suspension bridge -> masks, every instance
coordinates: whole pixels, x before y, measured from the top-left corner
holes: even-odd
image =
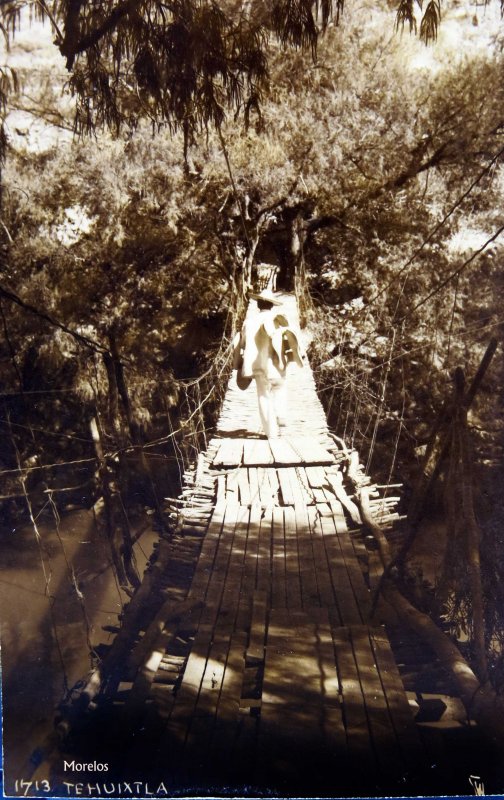
[[[102,662],[73,700],[72,711],[84,718],[69,737],[65,757],[111,762],[106,780],[148,777],[153,786],[160,780],[169,792],[188,794],[351,795],[416,793],[424,786],[429,763],[384,625],[371,613],[372,593],[382,570],[376,550],[366,547],[366,529],[348,488],[348,472],[353,462],[354,480],[367,494],[372,518],[383,527],[395,521],[397,499],[377,489],[342,443],[330,434],[308,363],[287,374],[288,399],[287,422],[280,438],[268,440],[260,432],[255,386],[240,392],[232,376],[214,436],[186,476],[181,496],[170,501],[175,530],[161,537],[150,566],[124,614],[121,628]],[[291,318],[298,314],[294,296],[281,296]],[[71,714],[59,723],[63,734],[72,728]]]

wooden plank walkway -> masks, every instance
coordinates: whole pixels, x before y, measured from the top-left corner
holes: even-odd
[[[343,454],[330,435],[308,363],[302,371],[292,364],[288,376],[288,423],[279,440],[269,441],[261,437],[254,384],[242,393],[231,379],[217,428],[206,455],[206,467],[195,481],[215,488],[214,504],[204,529],[184,525],[188,536],[201,542],[185,598],[189,609],[177,622],[166,627],[143,656],[131,693],[145,704],[145,719],[136,721],[148,745],[150,766],[171,789],[188,793],[302,795],[414,794],[426,760],[385,629],[369,622],[370,590],[366,567],[366,549],[356,527],[360,521],[355,507],[343,498]],[[291,317],[296,313],[294,297],[285,296]]]

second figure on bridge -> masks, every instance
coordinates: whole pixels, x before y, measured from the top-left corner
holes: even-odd
[[[285,382],[287,367],[290,362],[296,363],[299,367],[303,367],[302,355],[298,336],[279,300],[267,289],[258,294],[250,293],[250,298],[256,300],[257,308],[250,308],[241,332],[234,340],[234,368],[238,370],[237,380],[240,388],[247,388],[253,378],[255,379],[258,399],[259,413],[262,427],[268,438],[275,438],[279,436],[279,428],[286,424],[287,399]]]

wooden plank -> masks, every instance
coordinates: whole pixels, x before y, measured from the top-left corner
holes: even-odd
[[[214,458],[213,465],[216,467],[229,467],[238,466],[242,463],[243,451],[243,439],[230,438],[222,439],[222,440],[218,450]]]
[[[264,507],[270,507],[274,505],[279,505],[279,500],[278,496],[279,488],[279,484],[276,469],[272,468],[262,468],[263,470],[261,477],[260,491],[261,503]]]
[[[364,531],[359,529],[351,531],[349,529],[349,534],[356,557],[366,562],[368,561],[369,551],[368,551],[364,542]]]
[[[306,507],[306,496],[299,478],[296,467],[288,467],[285,471],[291,487],[291,496],[292,496],[294,505],[298,505],[302,507]]]
[[[224,475],[217,475],[217,490],[216,505],[221,505],[225,503],[226,489],[226,479]]]
[[[185,746],[183,759],[177,768],[179,782],[183,785],[197,785],[198,776],[204,778],[208,768],[209,750],[208,745],[212,737],[216,722],[216,712],[223,683],[226,664],[230,647],[230,639],[229,635],[215,634],[211,645],[198,697]]]
[[[128,670],[134,670],[139,668],[144,665],[158,645],[158,640],[164,629],[169,623],[171,628],[176,627],[180,622],[182,618],[193,613],[197,614],[203,605],[201,601],[191,598],[181,601],[174,601],[171,598],[164,602],[145,632],[144,635],[132,651],[128,660]]]
[[[267,440],[263,439],[246,439],[242,441],[244,446],[243,463],[247,466],[256,466],[260,465],[264,466],[269,465],[274,463],[274,458]]]
[[[214,562],[205,599],[206,603],[206,608],[201,617],[206,621],[213,621],[221,603],[224,583],[227,574],[229,561],[236,527],[241,513],[239,505],[230,505],[227,509],[218,548]]]
[[[326,482],[326,473],[324,468],[320,466],[306,466],[305,469],[308,480],[311,487],[316,488],[322,488]]]
[[[394,728],[388,711],[388,707],[370,641],[367,626],[352,626],[350,630],[351,640],[367,711],[368,723],[381,772],[386,780],[395,782],[406,776],[407,768],[397,741]]]
[[[178,702],[188,696],[192,696],[196,705],[197,698],[203,677],[213,632],[212,626],[203,624],[200,624],[198,628],[184,672],[183,678],[177,696]]]
[[[229,635],[225,634],[214,633],[206,664],[205,670],[201,684],[200,691],[195,709],[195,716],[214,716],[216,711],[221,688],[223,683],[225,668],[228,656],[230,645],[230,639]]]
[[[243,570],[242,583],[240,593],[240,610],[247,608],[251,605],[251,599],[256,588],[257,578],[259,539],[259,535],[261,524],[261,506],[257,503],[253,503],[251,507],[246,545],[245,560]]]
[[[284,516],[282,508],[273,508],[272,535],[272,606],[276,608],[281,608],[286,606],[286,584],[285,561],[284,524]]]
[[[330,782],[334,788],[334,770],[341,762],[344,755],[345,740],[342,715],[338,697],[338,689],[332,640],[327,622],[321,625],[309,623],[306,613],[271,611],[268,635],[258,745],[258,765],[260,782],[269,786],[281,786],[292,791],[306,790],[308,780],[312,788]],[[339,720],[339,731],[330,724]]]
[[[286,635],[285,631],[290,628],[290,615],[289,610],[285,607],[281,608],[274,608],[270,609],[267,640],[267,648],[278,648],[282,649],[284,645],[284,640]],[[269,657],[272,658],[272,654],[270,653]]]
[[[277,474],[280,486],[281,493],[282,495],[283,505],[294,505],[294,495],[292,491],[292,487],[287,468],[277,468]]]
[[[315,661],[315,667],[319,672],[320,688],[319,692],[322,708],[322,716],[320,723],[323,733],[323,744],[320,754],[321,761],[320,770],[327,773],[332,769],[339,769],[347,754],[346,732],[343,717],[343,712],[340,683],[338,679],[333,642],[327,609],[316,609],[318,621],[310,621],[310,611],[304,615],[306,619],[300,619],[296,626],[298,637],[302,640],[310,643]]]
[[[256,439],[243,439],[243,465],[246,466],[256,465],[257,463],[256,451],[257,447],[256,447],[260,440]]]
[[[241,506],[239,510],[228,564],[223,583],[222,598],[220,610],[220,616],[226,611],[226,619],[229,624],[234,624],[239,607],[240,596],[247,543],[250,515],[249,508]]]
[[[307,510],[311,533],[311,543],[313,551],[313,555],[316,566],[316,577],[319,597],[322,605],[326,607],[335,607],[336,601],[327,554],[325,547],[320,517],[319,519],[317,508],[312,507]],[[339,623],[342,624],[341,620],[338,613]]]
[[[326,504],[327,500],[325,492],[322,488],[313,487],[312,491],[315,503],[320,504]]]
[[[290,443],[299,455],[301,459],[306,465],[315,464],[334,464],[334,457],[330,452],[317,441],[315,437],[303,437],[298,436],[289,438]]]
[[[270,448],[274,458],[274,462],[277,464],[289,464],[287,465],[299,464],[303,462],[302,458],[294,448],[290,444],[288,439],[282,438],[273,439],[273,438],[269,440]]]
[[[228,514],[233,514],[232,506],[229,506],[224,509],[220,507],[216,507],[205,535],[194,575],[188,595],[189,598],[204,598],[212,573],[212,569],[220,538],[224,521]]]
[[[333,642],[328,611],[322,608],[290,612],[290,618],[295,627],[298,640],[308,643],[315,659],[316,666],[314,668],[319,673],[319,693],[325,707],[334,706],[341,710],[340,684],[337,673]],[[345,734],[342,717],[340,733]]]
[[[411,771],[419,772],[425,765],[426,757],[404,688],[390,645],[387,634],[383,628],[371,628],[370,635],[378,670],[385,694],[389,711],[395,730],[399,746]]]
[[[358,624],[362,623],[362,617],[352,588],[344,559],[334,525],[333,517],[327,516],[322,516],[320,522],[333,588],[333,592],[344,624]],[[319,510],[324,510],[324,506],[319,506]]]
[[[262,698],[262,708],[265,704],[272,703],[285,704],[289,699],[296,703],[295,673],[298,666],[298,658],[294,652],[294,640],[297,635],[287,608],[275,608],[270,610],[270,615],[266,648],[265,668],[264,672]]]
[[[344,533],[348,531],[345,515],[341,503],[337,500],[335,498],[330,490],[326,487],[324,490],[328,504],[329,504],[337,533]]]
[[[304,796],[306,779],[309,764],[309,771],[312,777],[311,784],[311,791],[315,785],[316,767],[313,756],[312,747],[319,751],[323,743],[322,735],[309,739],[305,716],[305,708],[301,706],[296,707],[291,704],[263,703],[259,723],[257,750],[257,769],[255,783],[260,786],[272,787],[275,795],[286,796]],[[280,792],[278,787],[283,787]]]
[[[247,470],[248,476],[248,481],[250,489],[250,502],[252,503],[259,504],[260,500],[259,487],[258,467],[252,467]]]
[[[362,571],[355,557],[353,546],[351,541],[341,505],[337,500],[329,504],[334,515],[333,518],[341,549],[346,566],[355,596],[361,612],[362,620],[367,621],[370,612],[371,604],[369,591],[366,585]],[[343,516],[343,522],[340,521]]]
[[[368,723],[365,701],[348,629],[344,628],[337,628],[332,630],[339,679],[341,684],[350,772],[354,770],[357,776],[363,771],[370,779],[377,773],[377,766],[372,745]]]
[[[278,472],[276,468],[272,467],[272,468],[267,470],[268,478],[271,486],[271,490],[275,499],[277,500],[277,504],[279,504],[278,498],[278,494],[280,487],[279,481]]]
[[[264,465],[270,465],[274,464],[274,458],[269,445],[268,441],[264,439],[259,441],[256,450],[257,458],[259,464]]]
[[[257,467],[257,468],[259,499],[260,503],[263,508],[272,504],[272,492],[268,474],[269,470],[263,467]]]
[[[256,590],[253,595],[252,618],[251,623],[249,643],[247,648],[246,657],[247,664],[261,662],[264,660],[266,640],[266,630],[268,599],[267,592],[262,590]]]
[[[291,610],[286,614],[278,614],[278,610],[272,610],[270,617],[270,631],[268,635],[263,690],[263,703],[270,703],[302,705],[310,708],[321,707],[325,702],[339,706],[339,689],[336,672],[331,634],[327,619],[326,624],[309,621],[306,613]],[[307,711],[308,720],[311,711]]]
[[[272,535],[273,511],[271,510],[265,510],[260,522],[260,527],[258,541],[257,576],[257,590],[267,592],[270,596],[272,581],[272,560],[271,556],[272,546]]]
[[[320,605],[320,600],[317,581],[317,572],[312,545],[310,524],[307,507],[295,506],[295,521],[299,560],[301,587],[301,603],[304,608]],[[332,590],[329,599],[333,603]],[[324,570],[325,565],[321,564],[319,567]]]
[[[286,575],[286,595],[287,607],[292,608],[300,608],[302,604],[301,599],[301,589],[300,568],[298,550],[296,519],[294,507],[286,507],[284,511],[285,551]]]
[[[310,485],[304,466],[296,467],[296,472],[301,489],[303,497],[303,504],[306,506],[311,505],[315,502],[314,500],[313,491]]]
[[[237,480],[239,489],[239,499],[240,505],[245,506],[250,505],[251,501],[251,492],[248,477],[248,469],[242,468],[238,470],[237,476]]]
[[[131,689],[127,696],[124,711],[126,719],[138,716],[143,711],[143,707],[150,693],[152,684],[154,680],[169,641],[174,634],[172,627],[170,629],[158,632],[157,637],[153,642],[146,657],[145,662],[141,665]]]
[[[252,786],[254,783],[254,776],[257,758],[257,732],[259,719],[256,715],[252,716],[247,710],[241,708],[240,717],[237,726],[237,735],[233,745],[232,760],[232,768],[230,784],[237,786]]]
[[[222,741],[227,732],[227,719],[223,722],[223,709],[228,699],[236,694],[236,686],[233,687],[231,677],[238,678],[235,669],[237,665],[235,654],[236,640],[224,637],[216,640],[215,646],[211,651],[217,658],[209,659],[201,692],[206,705],[201,714],[195,714],[192,723],[183,758],[178,760],[173,771],[179,786],[194,787],[201,781],[204,785],[211,781],[222,782],[226,774],[225,752],[222,752]],[[237,683],[239,693],[241,690],[241,675]],[[208,692],[204,685],[208,680]],[[241,651],[243,659],[243,644],[241,644]]]
[[[200,625],[184,671],[184,675],[162,737],[160,743],[160,751],[166,754],[171,768],[175,771],[184,749],[205,669],[212,636],[212,627],[207,625]]]
[[[216,722],[211,747],[212,760],[215,760],[217,768],[221,767],[218,771],[222,775],[222,768],[229,761],[235,739],[238,733],[237,726],[239,719],[239,711],[245,663],[246,634],[241,632],[234,635],[231,642],[216,713]]]
[[[239,500],[239,495],[238,478],[239,468],[237,468],[225,475],[226,479],[226,503],[230,504],[238,504]]]

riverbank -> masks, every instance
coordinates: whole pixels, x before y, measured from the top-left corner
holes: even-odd
[[[52,729],[55,709],[66,691],[89,671],[91,664],[90,650],[99,644],[111,641],[114,634],[103,630],[103,626],[116,626],[121,608],[129,599],[118,585],[113,572],[107,544],[98,533],[93,510],[79,509],[66,514],[58,529],[49,522],[39,524],[40,542],[29,525],[1,534],[2,556],[2,574],[0,581],[3,713],[4,783],[6,793],[15,780],[23,777],[31,756]],[[141,576],[158,535],[149,526],[136,543],[134,550],[138,569]],[[146,525],[143,519],[138,527]]]

